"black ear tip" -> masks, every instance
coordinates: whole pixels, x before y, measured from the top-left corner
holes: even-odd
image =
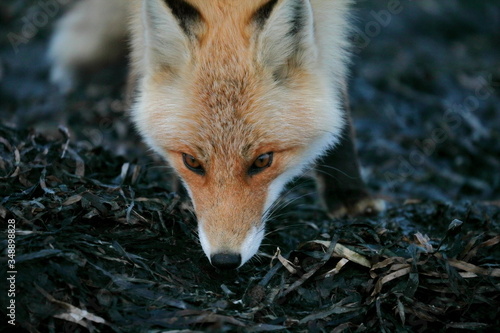
[[[193,35],[192,29],[192,25],[197,22],[201,21],[201,15],[195,7],[189,3],[183,0],[164,0],[166,5],[168,6],[179,23],[184,32],[188,35]]]
[[[303,11],[306,9],[306,5],[305,0],[292,0],[285,5],[291,8],[292,14],[288,21],[290,26],[288,34],[291,36],[295,36],[301,32],[306,24],[307,20],[307,14]],[[277,4],[278,0],[270,0],[265,4],[258,9],[256,11],[253,16],[253,19],[258,28],[262,28],[268,20]]]
[[[263,26],[269,17],[278,0],[270,0],[256,11],[253,16],[253,19],[258,26]]]

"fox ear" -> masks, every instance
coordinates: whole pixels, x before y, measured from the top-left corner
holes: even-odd
[[[290,66],[305,66],[315,60],[317,56],[316,47],[314,37],[314,24],[312,10],[309,0],[271,0],[255,12],[253,19],[258,31],[257,44],[257,61],[272,70],[278,78],[286,76]]]
[[[187,62],[190,56],[190,49],[189,44],[191,40],[196,38],[196,26],[201,23],[201,17],[199,13],[193,6],[182,0],[144,0],[142,13],[145,33],[146,58],[154,65],[170,68],[174,72]]]

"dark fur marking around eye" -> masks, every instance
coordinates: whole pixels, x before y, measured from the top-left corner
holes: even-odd
[[[183,31],[189,36],[193,36],[194,34],[192,26],[201,20],[201,15],[195,7],[188,3],[182,0],[165,0],[165,2],[172,12],[178,21]]]

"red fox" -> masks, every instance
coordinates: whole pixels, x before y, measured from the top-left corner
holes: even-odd
[[[135,92],[131,113],[136,126],[146,142],[174,168],[191,199],[197,216],[200,243],[211,264],[220,268],[238,268],[259,250],[270,208],[288,182],[318,161],[317,169],[318,187],[326,209],[333,216],[377,213],[383,209],[383,202],[370,196],[360,176],[347,105],[346,80],[349,58],[349,0],[82,0],[62,18],[52,39],[49,52],[53,65],[51,75],[52,81],[66,89],[74,82],[77,69],[82,66],[110,60],[125,49],[121,47],[127,35],[131,36],[131,69],[129,83]]]

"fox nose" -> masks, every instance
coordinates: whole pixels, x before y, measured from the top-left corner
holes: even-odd
[[[239,267],[241,263],[241,256],[240,254],[228,253],[218,253],[211,256],[211,261],[212,265],[218,268],[223,269],[233,269]]]

